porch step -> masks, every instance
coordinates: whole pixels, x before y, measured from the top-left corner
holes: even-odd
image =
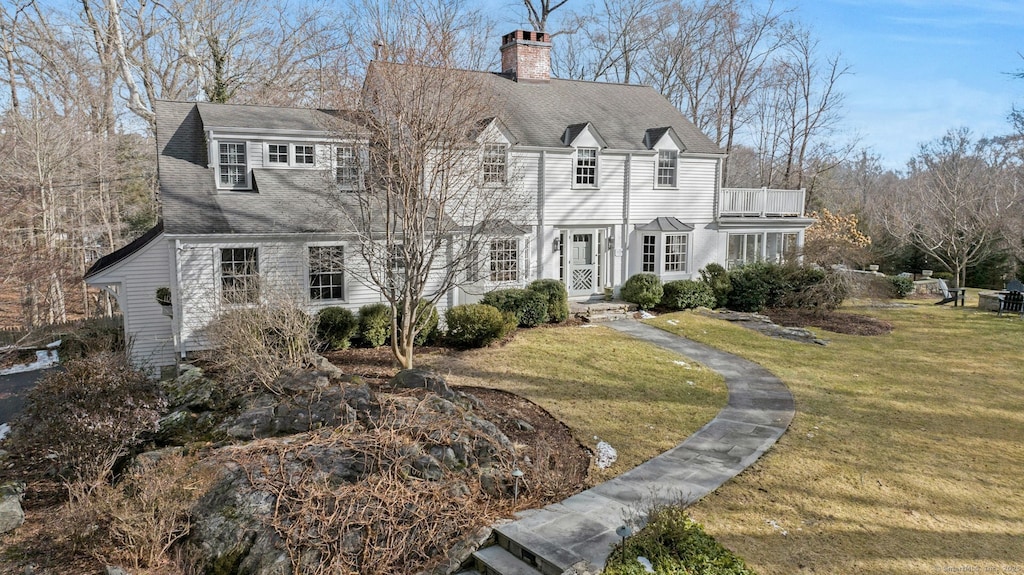
[[[500,545],[495,545],[478,550],[474,554],[478,569],[485,575],[541,575],[541,572],[535,569]]]
[[[613,321],[632,318],[637,309],[635,304],[622,301],[602,301],[570,302],[570,310],[573,315],[583,321],[592,323]]]

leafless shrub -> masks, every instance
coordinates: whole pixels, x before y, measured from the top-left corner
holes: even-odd
[[[190,511],[198,498],[211,486],[216,476],[213,467],[199,464],[197,456],[173,453],[156,460],[148,460],[135,464],[117,485],[105,484],[94,489],[87,498],[69,502],[59,511],[66,519],[61,523],[70,527],[68,541],[77,552],[87,554],[110,564],[151,569],[170,563],[169,549],[190,530]]]
[[[255,305],[225,310],[205,330],[214,349],[203,354],[203,358],[213,372],[218,373],[224,383],[231,386],[239,393],[250,391],[256,387],[263,386],[277,393],[274,382],[285,368],[312,365],[315,354],[314,336],[315,330],[315,319],[309,315],[295,302],[286,299],[268,301]]]
[[[25,411],[14,423],[8,445],[26,471],[43,470],[52,466],[65,482],[72,499],[81,499],[106,482],[115,463],[132,449],[146,432],[155,431],[158,419],[165,404],[158,386],[142,372],[132,368],[123,354],[105,352],[87,356],[67,363],[65,369],[48,375],[29,394]]]
[[[511,510],[511,487],[502,478],[508,478],[513,467],[512,452],[495,444],[493,438],[468,424],[459,411],[441,415],[429,408],[431,398],[415,402],[404,398],[382,400],[382,415],[375,426],[363,430],[356,424],[311,435],[304,441],[277,442],[269,439],[238,448],[233,458],[246,471],[252,486],[273,494],[276,501],[269,523],[285,543],[294,571],[311,574],[353,573],[374,574],[421,572],[443,558],[453,541]],[[479,450],[484,443],[492,446],[493,460],[488,464],[503,494],[508,491],[508,498],[489,495],[480,482],[485,473],[471,461],[468,468],[443,467],[441,480],[430,480],[417,476],[413,460],[424,455],[417,446],[435,445],[449,437],[466,437]],[[323,452],[343,453],[359,472],[358,480],[338,481],[336,468],[320,468],[317,462]]]

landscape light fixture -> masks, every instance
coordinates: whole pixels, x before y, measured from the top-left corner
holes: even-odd
[[[622,525],[616,529],[616,534],[620,537],[622,541],[621,548],[621,557],[624,563],[625,559],[625,539],[633,534],[632,529],[627,525]]]
[[[514,479],[514,506],[516,506],[518,497],[519,485],[520,478],[524,476],[524,472],[517,467],[510,473]]]

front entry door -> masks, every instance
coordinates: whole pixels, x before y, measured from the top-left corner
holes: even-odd
[[[597,241],[596,234],[592,232],[578,233],[568,232],[571,239],[570,248],[569,274],[570,280],[569,291],[571,295],[589,295],[595,293],[598,288],[598,257],[596,246]]]

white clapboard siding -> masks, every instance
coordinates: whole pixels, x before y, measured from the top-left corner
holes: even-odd
[[[174,364],[174,353],[172,319],[163,313],[163,308],[155,299],[156,289],[162,287],[170,287],[171,283],[169,262],[171,246],[162,233],[144,246],[107,269],[88,279],[91,285],[115,285],[120,293],[119,301],[123,311],[125,336],[129,346],[129,358],[136,367],[147,369]]]
[[[654,188],[654,164],[633,170],[632,185],[630,192],[630,220],[634,222],[645,222],[661,216],[671,216],[688,223],[713,221],[714,215],[716,164],[715,159],[691,158],[680,155],[676,189]]]
[[[624,156],[605,154],[598,157],[598,188],[574,188],[575,168],[571,155],[557,154],[548,154],[546,163],[544,199],[545,223],[559,223],[563,225],[621,221],[622,215]]]
[[[327,241],[320,239],[312,242],[302,238],[289,239],[275,238],[240,238],[237,242],[220,238],[206,240],[192,239],[184,246],[179,255],[183,289],[181,295],[183,312],[182,325],[182,340],[186,351],[196,351],[210,348],[210,343],[203,335],[203,330],[223,308],[220,303],[219,253],[222,248],[257,247],[261,283],[261,296],[266,301],[296,302],[312,314],[326,307],[335,306],[357,311],[363,305],[385,301],[379,290],[365,279],[365,263],[358,254],[356,246],[343,240]],[[345,277],[346,299],[315,301],[308,297],[308,246],[334,244],[345,246],[346,271]],[[437,304],[440,312],[446,308],[447,298],[442,297]],[[439,258],[437,265],[443,267],[446,261]],[[432,283],[435,290],[438,283],[436,276]]]

